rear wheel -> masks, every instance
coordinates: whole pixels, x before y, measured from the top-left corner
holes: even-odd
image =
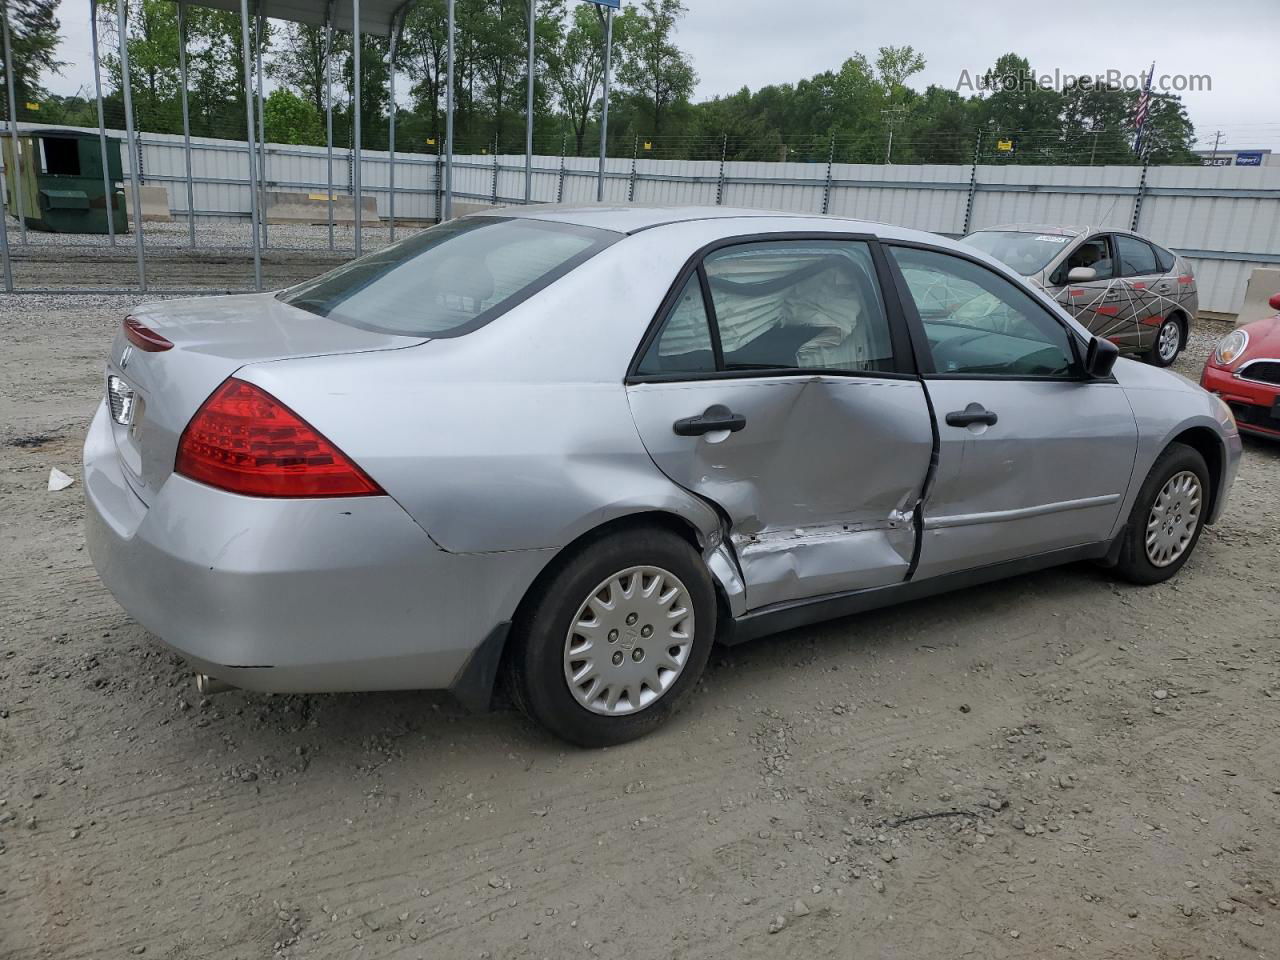
[[[1181,320],[1179,316],[1174,314],[1164,320],[1157,332],[1155,340],[1147,355],[1149,361],[1158,366],[1167,367],[1175,361],[1183,348],[1185,339]]]
[[[1116,572],[1130,581],[1141,584],[1154,584],[1171,578],[1187,560],[1197,544],[1207,515],[1210,486],[1209,472],[1203,457],[1197,450],[1180,443],[1173,443],[1157,459],[1140,491],[1130,516]]]
[[[663,723],[691,692],[705,666],[715,634],[716,605],[711,577],[697,552],[679,537],[665,530],[642,528],[612,535],[588,544],[572,556],[545,582],[516,627],[508,676],[515,700],[528,715],[565,740],[587,747],[608,746],[640,737]]]

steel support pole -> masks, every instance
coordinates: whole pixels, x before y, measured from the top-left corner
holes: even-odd
[[[354,148],[354,159],[352,171],[352,184],[354,196],[354,250],[357,257],[362,254],[362,197],[361,176],[362,172],[361,127],[362,100],[361,95],[361,55],[360,0],[352,0],[353,22],[353,101],[352,105]]]
[[[447,0],[447,47],[448,63],[446,87],[446,99],[445,166],[444,170],[445,182],[443,220],[452,219],[453,179],[454,119],[455,49],[455,0]]]
[[[1146,189],[1149,165],[1149,152],[1143,154],[1143,163],[1134,203],[1134,207],[1130,226],[1130,230],[1137,232]]]
[[[5,292],[10,293],[14,292],[11,260],[9,246],[7,223],[7,205],[0,194],[0,261],[2,261]]]
[[[716,199],[716,205],[722,205],[725,182],[725,167],[727,152],[727,134],[722,134],[722,148],[719,166]]]
[[[536,0],[527,0],[528,4],[527,69],[526,118],[524,189],[524,202],[530,204],[532,197],[532,171],[535,87],[535,42]]]
[[[254,269],[254,290],[262,291],[260,235],[258,230],[259,204],[254,127],[254,101],[252,87],[253,59],[251,51],[248,0],[240,0],[242,47],[244,63],[244,97],[246,109],[251,228]]]
[[[601,120],[599,167],[597,183],[597,202],[603,202],[605,185],[605,172],[607,148],[607,135],[611,64],[611,52],[613,17],[612,8],[606,8],[606,37],[604,61],[602,109]]]
[[[400,11],[393,19],[389,47],[389,139],[388,143],[389,227],[389,241],[394,242],[396,229],[395,212],[395,148],[396,126],[396,54],[406,7],[401,7]]]
[[[562,202],[566,172],[566,138],[562,134],[562,141],[555,202],[558,204]]]
[[[832,179],[834,155],[835,137],[833,133],[830,138],[829,151],[821,212],[824,216],[829,213],[832,184]]]
[[[962,236],[968,235],[972,221],[972,217],[977,187],[977,169],[979,163],[982,139],[982,132],[980,128],[975,139],[973,159],[971,167],[971,174],[962,229]]]
[[[639,139],[637,134],[633,139],[633,153],[628,186],[627,203],[633,203],[637,176],[637,164],[639,144]]]
[[[333,164],[334,160],[333,145],[332,76],[333,32],[332,19],[334,0],[330,0],[326,7],[325,40],[325,99],[326,133],[327,187],[328,244],[330,252],[334,249]]]
[[[125,0],[117,0],[117,16],[123,102],[126,128],[127,150],[130,157],[130,177],[133,206],[137,263],[140,290],[145,293],[147,289],[145,272],[141,193],[136,148],[137,143],[134,124],[131,90],[130,60],[128,50],[127,25]]]
[[[177,21],[181,100],[185,164],[186,188],[188,211],[189,242],[192,249],[196,245],[194,196],[189,114],[185,24],[185,0],[177,0]]]
[[[265,192],[267,180],[267,171],[264,102],[263,96],[264,78],[262,51],[265,35],[265,18],[262,12],[262,0],[258,0],[254,31],[256,76],[256,92],[258,115],[258,153],[260,190]],[[263,249],[268,246],[268,228],[265,216],[260,216],[260,225]]]
[[[22,242],[27,243],[22,176],[22,166],[19,154],[19,144],[10,36],[9,3],[5,0],[0,5],[0,19],[3,25],[3,43],[10,132],[12,144],[13,174],[10,179],[14,187],[15,206]]]
[[[93,64],[100,153],[105,202],[107,213],[107,226],[111,246],[116,246],[116,237],[114,225],[115,193],[114,184],[110,177],[100,70],[98,30],[96,15],[97,0],[90,0],[91,28],[91,41],[93,52]]]

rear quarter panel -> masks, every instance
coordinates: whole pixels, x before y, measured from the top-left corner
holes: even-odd
[[[443,549],[459,553],[560,547],[608,520],[646,510],[666,510],[690,520],[710,541],[720,533],[715,510],[670,481],[652,462],[634,427],[623,382],[632,355],[674,277],[690,253],[725,230],[721,224],[689,223],[641,233],[620,241],[503,316],[464,336],[434,340],[418,347],[387,353],[308,358],[246,366],[237,374],[283,399],[351,456],[397,499]]]

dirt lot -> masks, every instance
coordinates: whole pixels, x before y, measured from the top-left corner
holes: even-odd
[[[235,692],[202,701],[185,667],[126,617],[99,584],[82,547],[81,487],[46,492],[50,466],[78,476],[80,441],[99,392],[100,362],[126,301],[5,301],[0,388],[0,957],[9,960],[128,957],[679,958],[756,956],[926,958],[1248,958],[1280,956],[1280,445],[1249,443],[1228,513],[1173,584],[1144,589],[1115,584],[1089,566],[1063,569],[784,635],[717,654],[691,707],[654,738],[601,753],[565,749],[509,711],[470,717],[443,698],[419,694],[266,697]],[[1217,329],[1203,329],[1179,368],[1194,376]],[[955,810],[967,815],[902,821]]]

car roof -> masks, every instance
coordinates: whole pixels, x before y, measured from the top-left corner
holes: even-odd
[[[983,227],[973,232],[1021,232],[1065,236],[1081,236],[1095,231],[1095,227],[1088,225],[1072,225],[1029,223],[1010,223]],[[1112,230],[1111,232],[1126,232]]]
[[[1074,237],[1080,237],[1098,233],[1118,234],[1131,236],[1151,242],[1148,238],[1132,230],[1121,227],[1109,227],[1098,225],[1073,225],[1026,223],[1012,223],[984,227],[971,232],[1019,232]]]
[[[696,221],[740,219],[745,220],[790,220],[800,227],[810,224],[814,230],[836,230],[871,233],[886,237],[901,237],[918,236],[920,232],[875,222],[825,215],[717,206],[638,205],[627,204],[536,204],[524,206],[490,209],[469,215],[480,217],[516,217],[560,222],[630,234],[666,225]]]

